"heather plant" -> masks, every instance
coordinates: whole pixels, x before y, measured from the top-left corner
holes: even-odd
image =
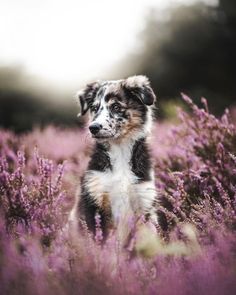
[[[56,172],[52,162],[52,161],[39,156],[37,151],[35,151],[35,164],[37,176],[33,175],[25,175],[24,170],[26,163],[25,157],[23,152],[18,151],[15,161],[10,170],[6,157],[2,157],[0,163],[0,191],[1,195],[0,204],[1,212],[5,217],[5,223],[7,231],[15,233],[18,225],[24,226],[26,230],[31,230],[35,227],[41,230],[43,243],[48,244],[51,238],[62,225],[62,207],[61,205],[65,197],[65,193],[61,189],[61,183],[63,172],[63,165],[58,165]]]
[[[200,109],[184,94],[183,98],[191,110],[190,114],[179,109],[180,124],[170,130],[168,135],[163,139],[167,148],[165,155],[159,155],[155,148],[159,143],[155,140],[153,146],[153,153],[155,158],[156,170],[156,181],[160,198],[159,211],[163,228],[166,232],[181,221],[189,221],[193,223],[203,230],[208,230],[209,226],[205,228],[205,219],[209,221],[213,218],[214,222],[214,226],[224,224],[231,229],[235,228],[235,215],[236,181],[235,159],[236,149],[236,131],[235,126],[230,121],[228,109],[219,119],[209,113],[206,100],[202,99],[205,109]],[[158,133],[158,125],[155,132]]]
[[[236,261],[235,215],[236,201],[236,131],[227,110],[221,118],[217,118],[210,114],[205,99],[203,110],[194,105],[190,99],[184,95],[184,100],[190,111],[178,110],[179,122],[174,126],[170,123],[156,124],[153,134],[152,148],[159,201],[156,206],[161,224],[156,233],[151,225],[141,220],[137,223],[130,222],[131,233],[125,247],[121,242],[115,231],[110,233],[105,242],[101,228],[99,215],[96,216],[96,233],[94,238],[84,224],[83,234],[72,235],[68,230],[67,220],[79,182],[79,178],[86,168],[91,141],[85,131],[76,129],[72,130],[64,130],[52,127],[41,130],[37,129],[26,135],[16,135],[6,130],[0,130],[0,294],[60,294],[146,294],[209,294],[236,294],[236,281],[235,277]]]
[[[30,133],[20,137],[20,144],[29,160],[27,167],[30,174],[33,168],[34,170],[35,163],[33,154],[34,152],[34,147],[36,146],[39,152],[46,158],[53,160],[54,163],[58,165],[65,163],[64,168],[64,176],[62,180],[62,186],[67,192],[67,196],[73,201],[74,196],[78,187],[80,178],[84,172],[86,168],[89,157],[88,156],[88,148],[91,144],[91,140],[87,133],[86,129],[62,129],[49,126],[43,130],[37,129]]]

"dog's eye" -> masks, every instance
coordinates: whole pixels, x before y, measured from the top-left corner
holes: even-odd
[[[91,107],[91,111],[95,113],[98,111],[99,107],[98,105],[94,105]]]
[[[121,110],[121,106],[120,105],[116,103],[117,104],[113,104],[111,107],[111,110],[114,112],[119,112]]]

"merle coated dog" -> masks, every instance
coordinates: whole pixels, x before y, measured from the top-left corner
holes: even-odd
[[[143,76],[135,76],[125,79],[114,81],[95,82],[88,85],[78,93],[82,116],[88,113],[90,122],[89,129],[91,134],[95,141],[87,171],[82,179],[80,196],[73,210],[72,219],[85,221],[89,229],[94,232],[96,227],[95,220],[96,213],[99,213],[101,218],[101,226],[105,235],[109,232],[109,229],[128,228],[130,218],[138,218],[142,216],[149,220],[155,225],[157,224],[157,219],[155,207],[156,197],[156,193],[154,181],[154,174],[148,147],[148,137],[152,123],[152,107],[156,98],[147,77]]]

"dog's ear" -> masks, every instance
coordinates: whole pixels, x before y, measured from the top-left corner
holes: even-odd
[[[92,82],[94,83],[90,83],[83,89],[78,91],[76,95],[76,97],[80,105],[80,112],[78,115],[78,116],[83,115],[81,116],[85,115],[91,106],[93,102],[100,87],[100,83],[98,82]]]
[[[149,79],[145,76],[141,75],[136,75],[138,76],[133,76],[123,80],[122,84],[124,88],[125,91],[129,94],[137,98],[144,104],[149,106],[153,104],[156,98],[155,94],[150,85]]]

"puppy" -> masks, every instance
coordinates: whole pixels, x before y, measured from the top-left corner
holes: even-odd
[[[96,226],[95,218],[96,214],[100,214],[101,226],[104,236],[108,234],[110,229],[117,229],[120,235],[127,236],[129,231],[131,220],[136,220],[143,216],[146,220],[150,220],[155,225],[157,225],[157,219],[155,207],[156,198],[156,194],[153,169],[148,147],[148,136],[150,132],[152,124],[152,107],[156,98],[147,77],[143,76],[135,76],[125,79],[114,81],[95,82],[87,85],[83,90],[79,91],[78,96],[81,109],[81,117],[89,113],[89,129],[95,143],[88,166],[88,168],[82,180],[80,197],[77,201],[72,215],[72,219],[76,219],[80,224],[86,222],[87,226],[90,231],[95,232]]]

